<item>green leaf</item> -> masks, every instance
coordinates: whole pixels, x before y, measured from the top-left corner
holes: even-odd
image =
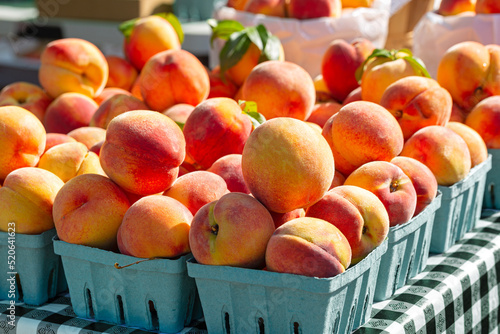
[[[258,29],[258,27],[247,27],[245,30],[245,31],[251,42],[257,46],[259,50],[263,51],[265,45],[260,33]]]
[[[225,78],[224,74],[227,70],[235,65],[240,61],[243,56],[247,51],[251,43],[250,39],[244,30],[242,31],[231,34],[229,39],[221,50],[219,55],[220,73],[222,78]]]
[[[280,56],[281,50],[281,42],[278,37],[273,35],[268,31],[264,25],[260,24],[256,27],[263,44],[263,49],[261,49],[261,55],[258,61],[259,63],[264,61],[271,60],[278,60]]]
[[[367,63],[372,59],[377,58],[384,58],[395,59],[394,53],[389,50],[385,49],[380,49],[376,48],[372,52],[365,60],[357,69],[355,72],[355,77],[359,84],[360,82],[363,74]]]
[[[176,16],[172,13],[156,13],[158,14],[153,14],[163,18],[169,22],[177,33],[180,43],[182,44],[184,40],[184,35],[181,23],[180,22]]]
[[[239,22],[234,20],[224,20],[218,21],[214,19],[208,19],[207,22],[212,29],[212,33],[210,43],[213,47],[213,41],[217,38],[219,38],[227,41],[232,33],[241,31],[246,28]]]
[[[131,34],[136,22],[138,19],[139,18],[135,18],[122,22],[118,27],[118,29],[121,31],[125,38],[129,38]]]
[[[181,131],[183,130],[185,123],[176,121],[174,122],[180,127]]]
[[[404,59],[409,62],[413,69],[420,75],[426,77],[431,78],[431,77],[424,64],[421,59],[412,56],[408,56],[403,58]]]
[[[266,121],[265,117],[257,111],[257,103],[253,101],[249,101],[239,100],[238,103],[242,109],[242,113],[248,116],[250,119],[253,125],[254,129],[262,124]]]

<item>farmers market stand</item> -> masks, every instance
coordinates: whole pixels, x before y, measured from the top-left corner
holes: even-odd
[[[389,299],[373,304],[371,319],[354,332],[358,334],[377,333],[437,333],[448,332],[463,333],[476,332],[489,333],[498,332],[500,316],[500,212],[490,211],[488,216],[482,218],[474,229],[466,234],[464,238],[442,254],[429,256],[425,270],[410,280]],[[56,334],[77,333],[85,334],[104,333],[152,333],[143,330],[114,325],[76,317],[71,306],[69,294],[63,293],[42,306],[34,307],[20,303],[16,305],[14,327],[8,325],[9,305],[8,301],[0,302],[0,328],[3,333],[52,333]],[[206,333],[206,327],[202,319],[191,322],[181,333]]]

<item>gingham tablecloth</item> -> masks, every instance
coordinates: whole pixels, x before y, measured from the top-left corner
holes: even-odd
[[[499,333],[500,308],[500,212],[492,216],[481,220],[475,229],[465,235],[465,237],[445,253],[429,257],[425,270],[410,280],[407,285],[398,290],[390,299],[373,304],[371,319],[356,331],[355,334],[418,333],[427,334],[442,333]],[[40,307],[32,307],[16,303],[16,315],[15,328],[7,323],[7,302],[0,302],[0,334],[93,334],[100,333],[133,334],[152,333],[143,330],[108,324],[86,319],[77,318],[73,311],[69,297],[65,294]],[[204,321],[195,321],[181,332],[187,334],[206,333]]]

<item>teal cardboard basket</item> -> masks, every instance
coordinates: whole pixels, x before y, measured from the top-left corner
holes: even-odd
[[[219,4],[227,3],[225,0],[176,0],[173,4],[173,12],[181,22],[198,21],[204,21],[210,18],[212,18],[215,7]]]
[[[442,186],[438,186],[438,190],[442,193],[442,201],[441,206],[437,211],[435,217],[430,249],[430,253],[443,253],[459,240],[475,226],[481,215],[487,175],[492,167],[492,156],[489,154],[487,160],[480,164],[472,168],[466,178],[448,187]]]
[[[487,209],[493,209],[500,210],[500,149],[488,149],[488,153],[492,156],[492,167],[491,171],[487,174],[486,181],[485,191],[483,203],[483,207]]]
[[[167,333],[176,333],[180,331],[191,322],[195,301],[197,296],[195,281],[187,275],[186,261],[190,258],[191,254],[185,255],[175,260],[165,259],[157,259],[141,262],[125,268],[118,269],[113,265],[117,263],[121,266],[127,265],[143,259],[85,246],[72,244],[62,241],[54,237],[54,251],[61,256],[68,284],[71,301],[75,314],[79,317],[139,328]]]
[[[357,264],[349,268],[343,273],[331,278],[320,278],[225,266],[205,265],[199,264],[193,259],[187,262],[189,276],[195,278],[207,327],[208,333],[293,333],[349,333],[367,321],[370,316],[381,255],[387,251],[387,238],[383,243]]]
[[[56,234],[56,230],[52,229],[37,235],[17,234],[9,239],[9,234],[6,232],[0,232],[0,252],[2,259],[0,262],[0,269],[3,276],[0,280],[0,295],[2,300],[13,300],[17,302],[23,302],[30,305],[41,305],[58,294],[67,290],[67,285],[60,257],[54,253],[52,239]]]
[[[436,212],[441,207],[441,202],[442,194],[438,191],[436,198],[422,211],[405,224],[395,226],[390,228],[388,236],[388,248],[386,253],[382,256],[379,271],[374,298],[376,302],[385,300],[393,295],[397,289],[405,285],[407,281],[421,272],[426,267],[429,251],[434,221]]]

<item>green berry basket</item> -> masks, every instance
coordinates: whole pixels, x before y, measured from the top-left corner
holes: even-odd
[[[500,149],[488,149],[488,153],[492,156],[492,167],[490,172],[488,172],[486,179],[486,183],[483,204],[483,208],[490,209],[500,210]]]

